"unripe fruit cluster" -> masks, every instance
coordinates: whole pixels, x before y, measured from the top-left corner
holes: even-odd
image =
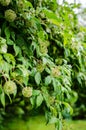
[[[16,90],[17,92],[17,87],[15,83],[16,82],[11,81],[7,81],[6,83],[5,81],[4,88],[4,92],[7,94],[11,94],[15,93]]]
[[[53,75],[51,76],[57,77],[61,75],[61,73],[58,67],[53,67],[52,70],[51,74]]]
[[[28,98],[29,97],[33,96],[32,95],[32,88],[30,87],[24,87],[22,91],[23,96]]]
[[[16,19],[17,15],[16,15],[15,11],[14,11],[10,9],[9,9],[5,11],[5,18],[8,22],[12,22]]]
[[[11,0],[0,0],[1,5],[4,6],[8,6],[10,4]]]

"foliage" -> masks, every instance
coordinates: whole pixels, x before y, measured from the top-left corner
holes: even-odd
[[[86,104],[85,99],[86,101],[86,95],[85,97],[86,93],[86,90],[85,92],[86,88],[86,79],[85,77],[86,73],[85,68],[86,70],[86,62],[85,64],[86,56],[86,33],[85,35],[86,31],[86,27],[80,27],[79,31],[77,35],[78,41],[81,42],[82,46],[83,44],[84,50],[83,52],[83,49],[81,54],[80,52],[80,56],[78,56],[82,58],[79,58],[79,65],[75,67],[78,68],[74,71],[73,80],[74,81],[73,88],[76,92],[77,90],[78,95],[78,99],[74,107],[74,112],[73,117],[74,119],[78,118],[77,119],[79,118],[82,119],[86,118]],[[83,20],[83,18],[85,15],[85,9],[83,9],[79,12],[78,16],[79,15],[78,17],[81,17]]]
[[[85,84],[85,74],[86,62],[85,64],[86,56],[86,48],[85,41],[83,41],[84,34],[85,30],[81,27],[78,24],[77,18],[73,10],[78,6],[66,3],[62,6],[57,4],[56,0],[44,0],[40,1],[38,0],[34,1],[22,0],[15,0],[7,1],[7,4],[1,4],[6,1],[3,0],[3,2],[0,1],[0,31],[1,29],[0,38],[0,95],[1,105],[0,103],[1,116],[9,116],[11,113],[17,115],[21,116],[27,113],[34,115],[40,113],[44,113],[48,123],[55,123],[56,129],[61,130],[62,128],[62,118],[67,114],[72,114],[73,112],[71,107],[77,99],[77,93],[72,90],[71,86],[75,87],[76,83],[75,80],[77,80],[77,83],[81,85]],[[6,90],[10,88],[11,90]],[[5,113],[3,113],[5,108]],[[81,78],[80,73],[82,76]]]

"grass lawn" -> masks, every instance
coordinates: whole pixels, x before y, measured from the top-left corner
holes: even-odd
[[[5,128],[1,129],[0,130],[55,130],[54,125],[48,124],[50,125],[46,125],[46,124],[45,120],[43,116],[39,116],[37,117],[32,117],[29,119],[28,117],[27,121],[25,121],[18,119],[9,120],[9,121],[5,123]],[[86,130],[86,120],[82,121],[83,120],[79,120],[77,121],[65,121],[64,125],[64,129],[62,130]]]
[[[86,120],[79,120],[75,121],[67,121],[66,124],[67,129],[63,129],[66,130],[86,130]],[[69,128],[68,129],[68,127],[69,127]]]

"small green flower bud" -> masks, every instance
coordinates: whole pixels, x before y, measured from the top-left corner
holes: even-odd
[[[11,0],[0,0],[0,3],[4,6],[8,6],[10,4]]]
[[[17,91],[17,87],[15,83],[16,82],[11,81],[7,81],[4,85],[4,92],[7,94],[12,94],[16,92]]]
[[[30,87],[24,87],[22,91],[23,96],[26,97],[31,97],[32,95],[32,88]]]
[[[9,9],[10,10],[6,10],[5,13],[5,19],[9,22],[13,22],[16,18],[17,17],[15,12],[13,10]]]

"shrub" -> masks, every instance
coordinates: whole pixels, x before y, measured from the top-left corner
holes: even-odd
[[[61,122],[63,117],[68,113],[72,114],[73,110],[71,106],[73,105],[77,98],[77,93],[72,90],[70,86],[75,86],[74,80],[78,78],[75,74],[77,74],[86,68],[85,57],[86,59],[85,45],[82,41],[83,33],[84,32],[83,28],[78,26],[77,18],[73,10],[77,6],[70,4],[66,3],[62,6],[57,4],[56,0],[51,1],[47,0],[40,1],[38,0],[34,1],[22,0],[12,0],[7,2],[7,4],[3,5],[0,0],[0,28],[1,32],[0,41],[0,99],[1,101],[0,108],[2,111],[6,108],[5,112],[8,117],[11,113],[17,115],[23,115],[27,113],[33,115],[41,113],[44,113],[48,123],[55,123],[56,129],[61,130],[62,126]],[[82,37],[78,37],[80,31],[82,35]],[[3,116],[3,111],[1,115]]]

